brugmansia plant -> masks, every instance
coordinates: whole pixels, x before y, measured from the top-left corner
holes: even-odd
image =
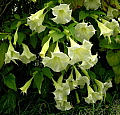
[[[40,68],[31,73],[32,77],[20,88],[19,88],[22,92],[27,94],[27,91],[33,80],[40,94],[41,94],[42,83],[44,79],[44,75],[48,76],[53,84],[55,89],[53,93],[54,95],[54,99],[56,102],[56,107],[60,110],[64,111],[69,110],[74,107],[68,100],[68,95],[71,95],[71,91],[79,89],[83,89],[86,88],[87,92],[87,96],[83,97],[86,103],[94,103],[98,100],[105,100],[106,92],[112,85],[111,79],[107,79],[106,81],[102,82],[99,78],[95,78],[90,75],[88,71],[96,65],[99,60],[99,54],[93,50],[96,43],[94,40],[100,43],[98,47],[100,46],[102,50],[108,50],[106,57],[108,62],[112,67],[115,74],[115,81],[118,85],[120,82],[120,70],[119,72],[120,60],[119,58],[120,54],[119,50],[120,48],[120,29],[119,25],[120,17],[119,18],[120,10],[120,6],[117,0],[106,2],[106,0],[80,0],[78,3],[76,0],[72,0],[77,3],[65,0],[54,1],[47,2],[44,7],[35,13],[28,16],[26,22],[18,22],[16,26],[16,31],[14,35],[14,42],[12,36],[8,34],[6,39],[9,41],[9,46],[7,50],[4,54],[5,55],[4,60],[5,64],[11,63],[12,61],[19,66],[20,61],[26,65],[32,63],[34,60],[34,66],[38,65],[36,61],[38,57],[42,60],[39,62],[43,65],[42,69]],[[23,41],[21,42],[19,37],[20,33],[18,32],[20,28],[24,23],[27,27],[28,25],[31,30],[30,36],[34,42],[34,35],[42,36],[41,41],[37,43],[42,47],[39,50],[39,55],[31,52],[29,45]],[[15,51],[16,46],[22,47],[22,50]],[[78,7],[79,13],[75,12]],[[56,72],[60,74],[59,76],[56,76]],[[32,1],[37,3],[37,0],[32,0]],[[78,92],[75,93],[79,96]],[[113,52],[115,48],[116,52]],[[76,98],[80,101],[81,99]],[[115,7],[112,6],[115,5]]]

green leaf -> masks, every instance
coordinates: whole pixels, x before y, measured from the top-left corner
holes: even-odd
[[[110,103],[114,102],[113,101],[113,98],[110,94],[110,92],[109,94],[107,91],[105,100]]]
[[[4,77],[4,84],[5,84],[10,88],[16,91],[17,91],[16,83],[15,80],[15,76],[11,73],[9,74],[8,75]]]
[[[91,15],[96,15],[94,14],[99,15],[102,16],[100,15],[106,16],[106,13],[103,12],[98,10],[95,10],[90,12]]]
[[[120,57],[119,59],[120,55],[120,51],[116,52],[118,53],[111,51],[113,50],[108,50],[107,53],[106,57],[108,62],[110,66],[117,66],[120,62]]]
[[[107,39],[103,39],[102,41],[101,39],[99,46],[104,48],[111,49],[120,49],[120,44],[113,41],[110,43],[109,44]]]
[[[114,80],[116,84],[120,84],[120,75],[116,75],[114,79]]]
[[[53,43],[59,40],[59,39],[64,37],[66,35],[62,32],[59,32],[55,31],[49,34],[50,36],[50,37],[54,38],[53,39]]]
[[[104,75],[105,71],[105,68],[100,68],[99,73],[99,75]]]
[[[6,33],[12,33],[12,31],[9,27],[5,26],[5,29],[4,29]]]
[[[42,83],[41,92],[42,97],[45,98],[48,94],[48,92],[50,88],[49,83],[50,85],[50,79],[48,77],[44,77],[44,79]]]
[[[0,113],[3,112],[1,113],[7,114],[11,114],[16,106],[16,96],[14,91],[12,90],[8,90],[6,94],[2,95],[0,99]]]
[[[92,71],[88,71],[88,73],[90,77],[90,78],[95,79],[96,78],[96,74]]]
[[[69,25],[68,28],[68,29],[72,35],[73,37],[74,35],[75,27],[73,27],[77,24],[75,23],[73,23]]]
[[[35,72],[34,78],[34,82],[36,86],[38,89],[39,94],[41,94],[41,89],[42,83],[44,79],[43,74],[42,72]]]
[[[30,38],[30,42],[34,49],[35,47],[36,49],[37,42],[38,40],[36,35],[32,35]]]
[[[26,40],[26,35],[20,32],[18,32],[18,40],[17,41],[20,46],[25,38]]]
[[[13,66],[9,66],[11,67],[8,67],[4,70],[2,74],[4,75],[7,74],[12,70],[13,70]]]
[[[46,67],[42,68],[42,70],[43,74],[47,76],[47,77],[51,79],[53,75],[50,70],[50,68]]]
[[[5,58],[5,53],[6,53],[8,48],[8,44],[4,42],[0,45],[0,68],[3,66]]]
[[[15,19],[18,19],[19,21],[20,17],[18,14],[14,14]]]
[[[79,21],[83,19],[84,19],[89,16],[89,13],[82,11],[80,11],[79,14]]]
[[[7,36],[6,34],[5,34],[0,34],[0,40],[4,39],[6,35]]]
[[[116,75],[120,75],[120,65],[116,65],[118,66],[114,66],[113,69],[113,70]]]
[[[18,22],[18,20],[15,20],[15,21],[11,23],[10,29],[16,29],[16,26]]]

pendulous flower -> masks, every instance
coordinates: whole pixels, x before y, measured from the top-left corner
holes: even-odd
[[[54,6],[56,7],[52,8],[52,12],[55,17],[56,18],[51,19],[58,24],[60,23],[61,24],[65,24],[71,21],[71,16],[72,10],[70,10],[69,5],[65,4],[61,4],[58,6]]]
[[[23,48],[23,52],[20,56],[20,60],[24,63],[26,64],[31,62],[32,61],[36,60],[36,55],[30,52],[30,51],[27,45],[26,45],[22,43]]]
[[[82,42],[84,39],[88,40],[95,34],[95,30],[93,26],[94,25],[88,25],[88,23],[80,23],[76,25],[75,28],[75,36],[78,37]]]
[[[17,64],[15,60],[15,59],[19,60],[20,58],[19,59],[20,55],[19,52],[15,51],[13,46],[12,45],[11,41],[9,41],[9,45],[7,53],[5,55],[5,65],[6,63],[10,63],[10,61],[12,61],[16,64]]]
[[[95,55],[91,55],[90,59],[82,62],[79,66],[80,68],[84,70],[89,69],[94,66],[97,62],[98,61],[97,54]]]
[[[58,72],[59,72],[66,69],[66,68],[69,63],[70,58],[64,53],[62,51],[61,53],[58,46],[58,42],[56,45],[56,47],[54,51],[55,52],[51,52],[51,57],[44,57],[42,61],[42,62],[44,65],[45,66],[46,66],[52,69],[53,71]]]
[[[106,38],[107,37],[108,38],[108,42],[111,43],[110,35],[111,36],[113,32],[113,31],[114,30],[110,29],[107,27],[102,23],[96,20],[98,24],[98,26],[100,30],[100,37],[102,35]]]
[[[92,88],[88,85],[87,84],[88,96],[89,97],[84,98],[87,103],[89,104],[90,103],[94,103],[98,100],[102,100],[103,99],[101,94],[98,92],[94,92]]]
[[[96,10],[100,7],[101,3],[100,0],[85,0],[84,3],[84,5],[88,11],[90,9]]]
[[[60,110],[62,111],[71,110],[69,109],[73,108],[70,104],[70,102],[64,101],[56,101],[56,105],[57,103],[56,107]]]
[[[109,6],[108,9],[107,13],[107,17],[110,19],[117,18],[119,14],[119,13],[118,9],[113,8]]]
[[[47,41],[43,46],[41,51],[39,55],[43,58],[44,58],[47,51],[48,50],[51,37],[47,40]]]
[[[91,57],[91,49],[92,45],[89,41],[85,40],[83,40],[83,44],[81,45],[77,44],[75,41],[70,38],[71,47],[68,47],[68,54],[71,59],[70,62],[71,65],[73,65],[78,62],[82,61],[86,61],[90,59]]]
[[[19,88],[22,92],[23,94],[26,93],[27,95],[27,91],[29,87],[30,86],[33,79],[33,77],[28,81],[27,81],[23,87]]]
[[[117,21],[114,19],[113,18],[111,22],[110,22],[106,20],[102,19],[102,21],[107,28],[108,26],[108,28],[113,30],[112,35],[114,36],[118,35],[119,31],[119,25],[118,21]]]
[[[44,7],[43,9],[38,11],[34,14],[30,14],[32,15],[29,17],[28,16],[27,23],[30,27],[31,30],[34,30],[39,33],[45,30],[46,27],[41,24],[43,23],[45,14],[43,14],[43,13],[45,9]]]

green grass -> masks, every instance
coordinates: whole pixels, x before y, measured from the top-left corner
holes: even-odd
[[[14,109],[8,110],[10,111],[9,113],[7,109],[6,111],[0,113],[0,115],[120,115],[120,98],[114,98],[114,99],[111,104],[107,101],[98,101],[94,104],[88,104],[81,100],[81,102],[77,104],[74,104],[73,102],[74,108],[68,111],[61,111],[56,108],[55,107],[55,103],[54,99],[50,94],[47,98],[43,99],[42,99],[40,95],[36,93],[32,93],[32,94],[25,96],[20,95],[20,96],[17,101],[16,108]],[[75,100],[74,96],[72,100]]]
[[[49,103],[44,100],[38,99],[35,103],[33,102],[34,100],[29,101],[28,105],[27,105],[24,109],[22,105],[20,106],[19,104],[19,111],[18,115],[120,115],[120,99],[117,99],[113,101],[114,102],[110,104],[102,101],[98,102],[93,105],[93,104],[80,103],[75,105],[74,108],[68,111],[60,111],[55,108],[55,103]]]

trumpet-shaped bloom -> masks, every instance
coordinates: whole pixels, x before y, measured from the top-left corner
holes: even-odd
[[[34,30],[39,33],[45,30],[46,27],[41,24],[43,23],[45,14],[43,14],[43,13],[45,9],[41,9],[43,10],[40,10],[34,14],[30,14],[32,15],[29,17],[28,16],[27,23],[30,27],[31,30]]]
[[[26,93],[27,95],[27,91],[29,87],[30,86],[33,79],[33,77],[28,81],[26,82],[24,86],[19,89],[21,90],[23,94]]]
[[[113,30],[112,35],[115,36],[119,33],[119,25],[118,21],[117,21],[114,19],[113,18],[111,22],[104,20],[102,20],[105,26],[108,27],[108,28]]]
[[[56,47],[54,51],[54,52],[51,53],[51,58],[49,57],[45,57],[42,62],[44,65],[45,66],[46,66],[52,69],[53,71],[58,72],[59,72],[66,69],[66,68],[69,63],[70,58],[64,53],[59,51],[58,44],[58,42],[56,46]]]
[[[13,46],[12,45],[11,41],[10,41],[7,53],[5,55],[5,65],[6,63],[10,63],[10,61],[12,61],[16,64],[17,64],[15,60],[16,59],[21,59],[19,58],[20,56],[19,52],[15,51]]]
[[[65,4],[61,4],[58,6],[54,6],[56,7],[52,8],[52,12],[55,17],[56,15],[56,17],[52,19],[52,20],[58,24],[60,23],[61,24],[65,24],[71,21],[71,16],[72,10],[70,10],[69,5]]]
[[[30,51],[27,45],[23,44],[22,43],[23,48],[23,52],[20,56],[20,60],[24,63],[26,64],[31,62],[32,61],[36,60],[36,55],[30,52]]]
[[[80,23],[76,25],[75,28],[75,36],[78,37],[82,42],[84,39],[88,40],[95,34],[95,30],[93,26],[94,25],[89,25],[86,23]]]
[[[73,108],[70,104],[70,102],[64,101],[56,101],[56,105],[57,103],[56,107],[60,110],[62,111],[71,110],[69,109]]]
[[[94,92],[92,88],[88,85],[87,84],[88,95],[89,96],[85,98],[85,101],[88,103],[94,103],[98,100],[102,100],[102,95],[98,92]]]
[[[107,91],[108,89],[108,88],[112,87],[112,82],[110,81],[108,81],[102,84],[104,84],[104,90]]]
[[[51,38],[49,38],[47,42],[44,44],[40,53],[40,55],[42,58],[46,56],[45,55],[49,47],[49,43]]]
[[[97,62],[98,61],[97,54],[95,55],[91,55],[91,58],[89,60],[83,61],[79,67],[83,69],[83,70],[88,69],[89,69],[94,66]]]
[[[112,85],[111,81],[103,83],[100,81],[96,79],[94,79],[96,84],[97,84],[97,88],[96,91],[97,91],[102,95],[105,97],[106,96],[106,92],[108,89],[108,88],[112,87]]]
[[[99,8],[101,4],[100,1],[101,0],[85,0],[84,2],[84,6],[85,6],[87,10],[92,9],[96,10],[97,9]]]
[[[89,85],[90,83],[90,79],[89,81],[88,77],[84,76],[81,76],[81,75],[77,69],[78,68],[74,67],[76,76],[76,83],[78,86],[79,84],[81,89],[84,88],[85,83]]]
[[[63,75],[61,75],[56,83],[56,81],[53,80],[55,79],[52,79],[54,83],[55,89],[56,89],[53,93],[55,97],[54,98],[57,104],[56,107],[59,109],[64,111],[67,110],[71,109],[71,106],[69,102],[67,102],[67,95],[71,94],[70,93],[70,87],[68,82],[62,83],[63,77]]]
[[[54,99],[57,100],[62,100],[67,101],[67,97],[66,96],[70,94],[70,87],[68,83],[62,83],[61,88],[55,90],[53,93],[55,95]]]
[[[85,40],[84,40],[82,45],[80,45],[76,43],[71,39],[70,38],[71,46],[72,47],[68,47],[68,54],[71,59],[70,62],[71,66],[72,65],[78,62],[82,61],[86,61],[90,59],[91,57],[91,49],[92,45],[89,41]]]
[[[119,14],[119,11],[116,9],[109,6],[108,9],[107,13],[107,17],[110,19],[113,19],[115,17],[116,19]]]
[[[67,84],[68,82],[70,89],[71,90],[77,89],[75,88],[78,86],[76,80],[73,79],[73,71],[71,71],[71,73],[69,77],[66,81]]]
[[[107,27],[102,23],[98,21],[97,20],[98,26],[99,28],[101,32],[100,31],[100,36],[103,35],[104,37],[108,37],[109,43],[111,42],[110,37],[112,35],[113,31],[114,30],[110,29]]]

